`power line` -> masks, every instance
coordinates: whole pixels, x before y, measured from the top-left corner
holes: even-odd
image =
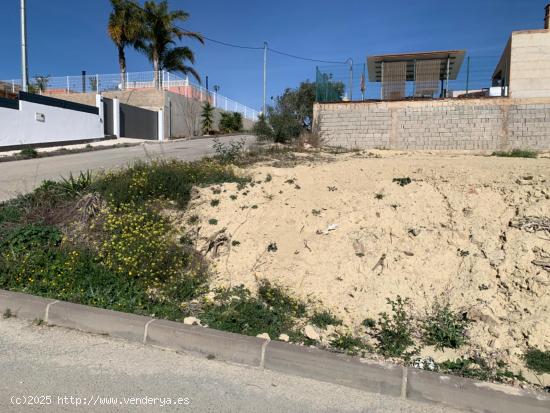
[[[306,61],[322,63],[331,64],[347,64],[349,61],[332,61],[322,60],[299,56],[292,54],[276,50],[269,47],[268,46],[268,50],[274,53],[288,57],[292,58]],[[243,49],[256,50],[263,50],[265,47],[259,47],[240,45],[232,43],[222,41],[205,36],[201,35],[202,38],[211,42],[219,44],[228,47]],[[187,33],[195,33],[182,28],[178,28]]]
[[[269,50],[274,53],[293,58],[301,60],[314,62],[332,64],[346,64],[349,62],[347,61],[329,61],[310,58],[303,57],[279,51],[268,47],[268,51]]]

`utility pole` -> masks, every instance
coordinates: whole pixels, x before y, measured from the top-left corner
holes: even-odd
[[[267,50],[268,46],[267,42],[264,42],[264,55],[263,76],[263,108],[262,110],[264,115],[266,115],[267,107],[266,108],[267,92]]]
[[[22,69],[22,89],[24,92],[28,92],[28,74],[27,51],[27,44],[26,21],[26,0],[21,0],[21,37]]]
[[[348,59],[349,67],[349,100],[352,101],[353,101],[353,59],[351,58]]]

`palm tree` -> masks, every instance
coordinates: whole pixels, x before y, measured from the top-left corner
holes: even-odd
[[[189,13],[182,10],[169,11],[168,0],[163,0],[158,3],[155,1],[150,0],[145,2],[144,9],[144,30],[143,39],[138,46],[146,55],[153,65],[155,80],[155,84],[160,88],[159,72],[163,70],[180,72],[186,75],[191,74],[200,84],[200,77],[193,67],[187,65],[187,61],[194,65],[195,59],[192,50],[186,46],[176,46],[176,40],[181,40],[184,38],[190,38],[199,41],[202,45],[204,42],[203,38],[200,34],[187,31],[177,26],[178,22],[184,23],[189,17]]]
[[[214,112],[214,108],[208,101],[203,105],[202,110],[202,115],[201,113],[202,122],[202,126],[203,134],[205,135],[209,135],[213,128],[214,118],[213,120]]]
[[[143,21],[142,17],[143,11],[139,5],[135,0],[110,0],[113,8],[109,18],[108,27],[108,33],[117,48],[120,69],[122,90],[126,88],[126,75],[127,69],[125,51],[126,47],[131,46],[135,47],[138,43],[143,33]]]

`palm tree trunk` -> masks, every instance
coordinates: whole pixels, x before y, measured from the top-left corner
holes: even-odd
[[[156,52],[153,52],[153,57],[154,77],[154,82],[157,89],[160,89],[160,85],[159,68],[159,59]]]
[[[120,47],[118,49],[119,58],[119,62],[121,77],[121,86],[122,90],[126,90],[126,71],[127,73],[126,60],[125,55],[124,48]]]

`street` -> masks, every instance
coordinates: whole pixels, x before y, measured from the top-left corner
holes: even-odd
[[[145,160],[160,158],[184,160],[188,161],[195,160],[214,153],[213,146],[213,138],[168,142],[152,142],[148,144],[133,147],[110,149],[66,155],[0,163],[0,201],[4,201],[22,193],[30,192],[38,186],[45,180],[57,180],[63,177],[67,177],[70,173],[77,174],[81,171],[94,171],[105,170],[122,167],[138,159]],[[219,142],[226,143],[244,138],[249,143],[253,142],[255,138],[249,135],[221,137]]]
[[[0,319],[0,412],[73,412],[80,411],[105,412],[151,411],[238,412],[350,412],[387,413],[397,412],[418,413],[461,413],[456,410],[363,392],[345,387],[220,362],[193,355],[177,353],[143,345],[56,327],[40,326],[14,318]]]

